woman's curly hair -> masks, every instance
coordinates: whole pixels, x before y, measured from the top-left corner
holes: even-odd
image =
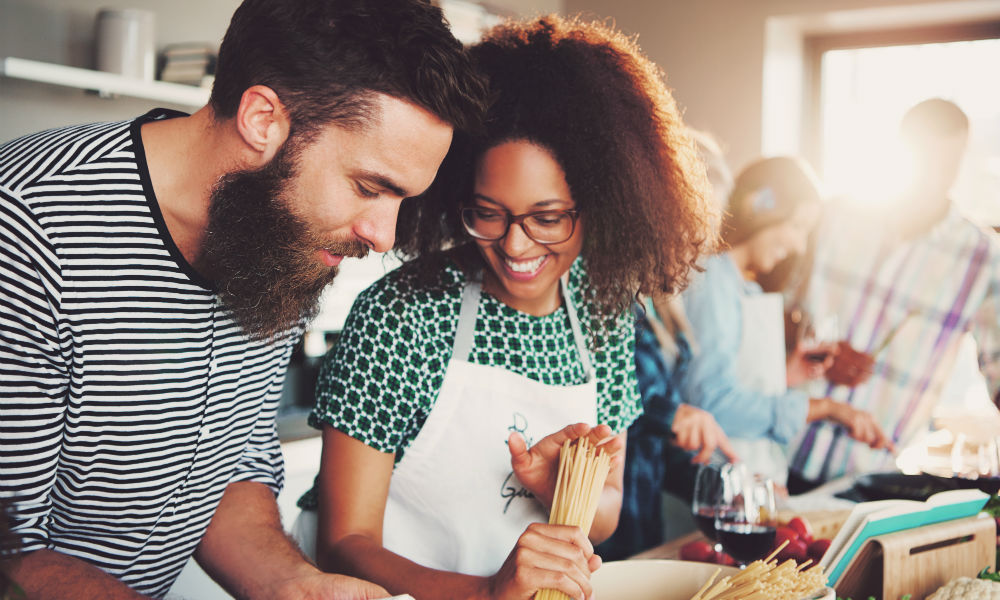
[[[583,254],[590,283],[589,294],[599,313],[608,318],[627,310],[636,294],[671,293],[683,288],[698,256],[715,248],[719,215],[710,200],[705,170],[677,107],[664,82],[662,71],[642,54],[635,40],[601,23],[549,16],[530,21],[504,23],[489,30],[482,41],[469,49],[474,62],[490,84],[491,102],[483,132],[473,137],[457,137],[431,188],[422,197],[404,200],[397,226],[397,251],[404,257],[426,256],[435,251],[465,244],[470,240],[459,221],[459,208],[471,199],[476,161],[487,150],[506,141],[524,140],[549,150],[562,168],[585,227]],[[432,258],[424,263],[426,281],[430,281],[440,267]],[[458,252],[467,259],[472,252]]]

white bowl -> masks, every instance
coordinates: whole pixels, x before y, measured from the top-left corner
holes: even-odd
[[[597,600],[689,600],[717,569],[722,569],[716,580],[739,571],[735,568],[707,563],[675,560],[651,560],[637,560],[615,561],[603,564],[599,570],[594,573],[591,580]],[[835,600],[835,594],[833,589],[827,587],[803,600]]]
[[[689,600],[717,569],[722,569],[717,579],[737,572],[737,568],[707,563],[675,560],[636,560],[614,561],[603,564],[592,576],[591,582],[598,600]]]

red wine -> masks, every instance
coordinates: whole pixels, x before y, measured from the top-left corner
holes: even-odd
[[[718,541],[716,537],[715,520],[715,511],[710,508],[702,508],[692,514],[699,530],[710,540],[714,542]]]
[[[745,523],[727,523],[719,522],[717,529],[717,536],[725,551],[739,562],[746,563],[765,557],[772,548],[775,540],[776,529],[772,526],[768,526]]]
[[[805,352],[804,357],[807,361],[817,363],[821,363],[825,361],[829,355],[829,351],[814,351],[812,352]]]

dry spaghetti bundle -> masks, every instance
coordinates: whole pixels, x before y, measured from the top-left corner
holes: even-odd
[[[819,564],[810,567],[810,560],[800,566],[790,559],[780,564],[772,558],[787,544],[787,541],[766,558],[749,563],[742,571],[713,583],[720,571],[716,571],[691,600],[796,600],[809,596],[824,586],[827,578]]]
[[[610,468],[610,456],[602,450],[590,444],[587,438],[578,438],[573,441],[565,440],[560,453],[560,459],[555,492],[549,520],[549,524],[574,525],[580,527],[583,532],[589,533]],[[556,590],[541,590],[535,595],[535,600],[569,600],[568,596]]]

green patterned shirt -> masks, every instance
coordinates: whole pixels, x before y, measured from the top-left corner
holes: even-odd
[[[356,299],[337,343],[324,359],[318,379],[316,405],[310,416],[310,424],[318,428],[326,423],[380,451],[395,453],[397,462],[420,431],[436,401],[452,354],[466,276],[456,264],[449,263],[435,286],[417,286],[414,271],[405,264],[369,287]],[[583,383],[585,377],[565,307],[541,318],[520,312],[483,292],[475,325],[473,348],[466,360],[477,364],[499,367],[549,385],[567,386]],[[609,424],[615,432],[624,431],[642,411],[633,361],[634,323],[630,313],[617,319],[613,328],[599,336],[592,357],[597,383],[599,422]],[[570,268],[569,287],[586,340],[593,346],[588,328],[592,318],[580,289],[586,277],[580,258]]]

